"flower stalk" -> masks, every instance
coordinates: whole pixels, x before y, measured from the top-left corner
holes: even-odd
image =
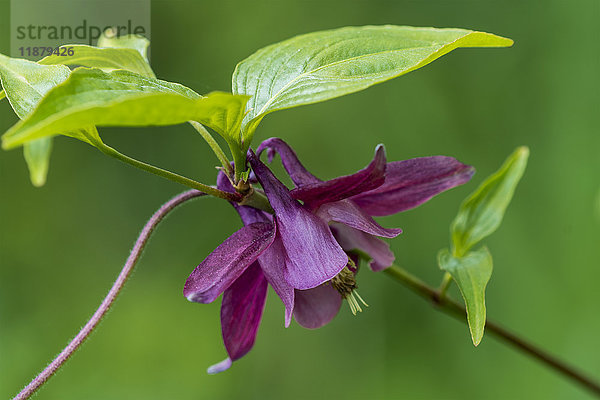
[[[143,250],[147,243],[150,236],[157,226],[164,218],[168,214],[176,207],[190,200],[204,195],[204,193],[194,190],[189,190],[174,197],[158,209],[149,220],[144,227],[137,240],[123,268],[109,292],[102,302],[100,306],[85,325],[75,337],[48,366],[19,393],[13,400],[22,400],[29,399],[47,380],[53,376],[86,340],[104,317],[111,307],[127,281],[139,259]]]

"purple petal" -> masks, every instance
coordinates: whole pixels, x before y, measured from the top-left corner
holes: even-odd
[[[444,191],[467,182],[475,172],[473,168],[461,163],[452,157],[438,156],[433,156],[388,163],[385,177],[385,183],[374,190],[352,197],[355,202],[369,214],[373,216],[383,216],[393,214],[413,208],[427,201],[434,196]]]
[[[226,358],[226,359],[212,366],[211,366],[207,369],[207,373],[212,374],[216,374],[224,371],[230,368],[232,364],[232,360],[230,358]]]
[[[189,276],[184,287],[184,295],[190,301],[202,303],[209,303],[213,301],[239,277],[258,257],[271,244],[275,237],[274,225],[267,223],[256,223],[244,227],[233,234],[214,250]]]
[[[379,145],[376,149],[374,158],[368,166],[354,174],[340,177],[327,181],[300,185],[295,189],[291,191],[292,196],[315,208],[322,204],[338,201],[356,195],[372,190],[382,185],[385,179],[386,163],[385,151],[383,146]]]
[[[341,295],[332,286],[325,284],[309,290],[297,290],[294,311],[294,316],[297,322],[302,326],[309,329],[317,329],[329,323],[337,314],[341,306],[342,300]]]
[[[356,204],[349,200],[344,200],[326,204],[319,207],[316,213],[326,221],[335,221],[349,226],[372,235],[390,238],[398,236],[403,231],[400,229],[387,229],[382,227],[370,216],[363,211]]]
[[[289,284],[285,278],[285,272],[289,261],[281,239],[277,233],[276,238],[268,249],[259,257],[258,261],[268,281],[282,301],[285,307],[285,326],[288,327],[291,322],[294,305],[294,288]]]
[[[390,251],[389,245],[385,242],[373,236],[353,228],[339,224],[334,224],[332,227],[335,233],[336,238],[344,250],[349,251],[355,249],[361,250],[369,255],[372,259],[369,265],[372,270],[376,272],[385,269],[393,264],[395,258],[394,254]]]
[[[269,248],[259,257],[258,261],[268,281],[282,301],[285,307],[285,326],[288,327],[291,322],[294,303],[294,288],[289,285],[284,277],[284,271],[287,257],[280,239],[276,238]],[[273,218],[271,214],[265,212],[248,206],[241,206],[235,203],[231,203],[239,214],[244,224],[247,225],[257,222],[272,222]],[[223,172],[220,172],[217,181],[217,186],[220,190],[229,191],[235,191],[229,180]]]
[[[305,212],[306,215],[278,217],[278,229],[281,233],[281,237],[289,259],[286,271],[286,281],[295,288],[302,290],[313,288],[332,279],[344,268],[348,261],[348,257],[336,241],[327,225],[314,215]]]
[[[267,197],[276,214],[276,228],[280,236],[287,254],[288,260],[285,276],[288,283],[296,289],[309,289],[317,286],[331,279],[343,269],[347,262],[347,256],[337,243],[326,223],[317,216],[305,210],[301,204],[291,197],[288,190],[256,156],[250,150],[248,157],[251,165],[264,190]]]
[[[234,362],[248,353],[254,344],[264,307],[268,285],[259,265],[255,261],[224,293],[221,308],[221,321],[223,340],[230,359]]]
[[[271,163],[276,152],[280,155],[283,165],[296,186],[320,182],[320,180],[306,170],[297,157],[293,149],[284,141],[278,138],[271,138],[262,142],[257,149],[258,157],[266,148],[269,163]]]

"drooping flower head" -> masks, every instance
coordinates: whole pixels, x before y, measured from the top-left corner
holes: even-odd
[[[304,168],[291,148],[282,140],[274,138],[263,142],[257,151],[267,150],[270,162],[276,153],[280,154],[283,164],[296,186],[291,192],[250,149],[247,159],[273,210],[273,214],[247,206],[233,204],[245,225],[223,242],[191,273],[184,287],[184,294],[191,302],[210,303],[223,293],[221,312],[222,331],[228,358],[208,370],[213,373],[228,369],[234,361],[245,355],[253,346],[264,307],[268,283],[272,286],[285,305],[285,325],[290,326],[292,315],[304,327],[317,328],[326,324],[337,314],[343,298],[347,299],[355,312],[358,303],[354,295],[356,285],[357,259],[348,251],[360,249],[372,258],[370,266],[375,271],[388,267],[395,260],[388,245],[374,236],[391,238],[401,233],[401,229],[385,229],[373,220],[372,216],[393,214],[419,205],[438,193],[468,181],[474,170],[450,157],[430,157],[387,164],[383,147],[378,145],[373,160],[368,166],[354,174],[322,182]],[[222,171],[218,178],[218,189],[233,192],[233,187]]]

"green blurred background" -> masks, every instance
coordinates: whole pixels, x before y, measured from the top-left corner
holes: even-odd
[[[418,71],[359,93],[320,104],[278,112],[264,119],[256,139],[279,136],[291,143],[307,166],[323,179],[352,172],[368,163],[376,144],[385,143],[389,160],[438,154],[451,155],[479,170],[471,183],[442,195],[420,208],[381,220],[385,226],[404,228],[404,234],[391,243],[400,264],[436,286],[442,276],[436,265],[436,252],[448,244],[448,227],[462,199],[518,145],[531,147],[530,164],[500,229],[486,241],[494,257],[495,270],[487,292],[488,315],[600,378],[600,320],[598,290],[600,279],[599,151],[599,1],[544,1],[244,1],[234,1],[152,1],[152,66],[160,78],[180,82],[201,93],[230,89],[230,77],[236,63],[262,46],[305,32],[350,25],[381,24],[471,28],[500,34],[516,40],[511,49],[460,49]],[[363,270],[359,277],[360,291],[371,307],[354,318],[346,305],[331,325],[317,331],[283,327],[283,306],[271,291],[254,350],[225,373],[208,377],[205,367],[226,357],[220,336],[219,304],[203,305],[188,303],[180,293],[187,275],[206,255],[241,224],[230,206],[214,199],[201,199],[180,208],[157,231],[121,298],[89,342],[39,394],[40,399],[583,399],[589,395],[540,365],[487,336],[478,348],[473,348],[466,326],[442,314],[384,275]],[[82,142],[60,137],[55,143],[48,184],[43,189],[32,188],[20,150],[0,153],[0,398],[14,394],[61,349],[93,312],[117,275],[142,225],[161,203],[184,188],[108,159]],[[191,126],[150,129],[100,129],[105,141],[123,152],[209,183],[214,181],[216,160]],[[9,53],[9,1],[0,1],[0,53]],[[0,103],[0,132],[18,121],[6,101]]]

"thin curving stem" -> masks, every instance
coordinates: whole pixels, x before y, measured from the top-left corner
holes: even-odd
[[[22,400],[30,398],[49,378],[53,376],[85,341],[97,326],[109,310],[131,274],[149,238],[156,227],[173,209],[187,201],[205,194],[197,190],[189,190],[174,197],[159,208],[152,216],[142,230],[121,272],[107,295],[102,302],[100,306],[81,330],[53,361],[14,398],[14,400]]]

